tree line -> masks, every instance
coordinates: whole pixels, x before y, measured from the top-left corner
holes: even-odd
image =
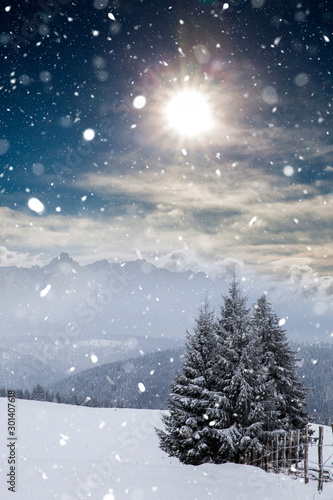
[[[61,396],[58,390],[55,394],[47,389],[45,389],[42,385],[38,384],[30,391],[28,390],[16,389],[15,394],[17,399],[22,399],[67,404],[79,406],[96,407],[103,407],[108,408],[113,407],[112,403],[109,399],[105,399],[101,401],[94,397],[81,397],[74,394],[70,397],[62,395]],[[7,397],[8,390],[3,386],[0,390],[0,397]]]

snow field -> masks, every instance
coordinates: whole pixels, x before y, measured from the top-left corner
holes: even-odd
[[[185,466],[176,459],[169,457],[159,449],[154,426],[161,427],[160,411],[150,410],[87,408],[66,405],[20,400],[16,401],[18,447],[17,452],[17,490],[15,494],[7,490],[6,478],[9,468],[7,461],[7,399],[0,398],[1,449],[0,498],[20,500],[188,500],[314,500],[333,500],[333,483],[324,484],[324,492],[319,495],[316,481],[306,485],[301,480],[280,474],[268,474],[258,468],[237,464]],[[325,427],[325,444],[332,444],[331,428]],[[332,447],[324,447],[324,462],[333,451]],[[310,449],[310,459],[315,461],[317,448]]]

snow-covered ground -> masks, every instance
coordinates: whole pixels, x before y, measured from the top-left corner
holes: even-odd
[[[333,483],[325,483],[323,493],[319,495],[317,491],[317,483],[313,480],[306,486],[301,480],[282,475],[268,474],[258,468],[237,464],[190,466],[181,465],[177,459],[171,459],[159,449],[154,426],[160,426],[160,411],[120,409],[88,408],[21,400],[16,401],[18,447],[16,451],[18,461],[15,494],[7,490],[6,475],[9,471],[7,440],[7,399],[0,398],[0,458],[0,498],[20,500],[159,500],[283,500],[312,500],[317,498],[321,500],[333,500]],[[324,461],[332,462],[333,446],[324,446]],[[332,445],[332,433],[330,427],[325,427],[325,445]],[[310,460],[316,461],[317,448],[311,448]]]

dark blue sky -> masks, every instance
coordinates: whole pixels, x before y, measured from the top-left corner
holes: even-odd
[[[165,262],[177,251],[194,253],[203,261],[214,262],[231,257],[264,274],[286,277],[291,269],[298,275],[330,276],[333,261],[332,232],[332,164],[332,83],[333,7],[329,1],[234,0],[222,2],[192,0],[175,2],[86,0],[74,2],[8,1],[1,4],[0,37],[1,70],[0,83],[0,189],[1,265],[7,265],[9,261],[23,265],[46,262],[64,250],[83,263],[105,258],[131,259],[140,256],[157,263],[161,259]],[[172,96],[188,84],[206,97],[214,114],[214,128],[197,138],[186,137],[167,126],[164,110]],[[141,110],[132,105],[137,95],[145,96],[146,104]],[[88,129],[94,130],[94,140],[85,140],[83,134]]]

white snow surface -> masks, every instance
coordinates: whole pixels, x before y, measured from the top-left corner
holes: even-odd
[[[58,404],[20,400],[16,401],[18,447],[16,451],[18,460],[16,490],[15,494],[7,490],[6,477],[9,467],[7,463],[7,399],[0,398],[1,439],[0,456],[0,498],[20,500],[128,500],[231,500],[333,500],[333,483],[325,483],[322,494],[317,493],[317,483],[313,480],[306,486],[301,480],[280,474],[267,473],[258,468],[234,464],[190,466],[181,464],[177,459],[171,458],[159,449],[154,426],[161,427],[160,411],[148,410],[87,408]],[[330,427],[325,427],[325,444],[332,444],[332,433]],[[316,460],[316,447],[310,450],[310,459]],[[325,446],[327,457],[333,451],[331,446]]]

